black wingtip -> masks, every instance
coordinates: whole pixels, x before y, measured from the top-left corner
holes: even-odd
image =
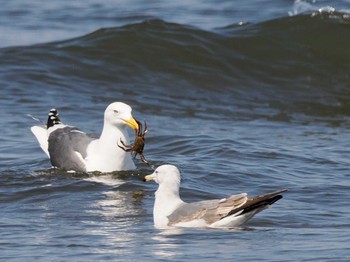
[[[271,198],[267,200],[268,204],[271,205],[278,201],[279,200],[283,198],[283,196],[282,195],[278,195],[276,196]]]
[[[48,115],[47,125],[46,123],[47,128],[49,128],[57,124],[61,124],[61,121],[58,115],[59,115],[57,110],[54,108],[52,109],[51,109]]]
[[[262,201],[246,207],[241,214],[247,213],[254,210],[259,208],[268,206],[273,204],[279,200],[283,198],[283,196],[281,195],[277,195]]]

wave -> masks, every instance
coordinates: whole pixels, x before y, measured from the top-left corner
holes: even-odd
[[[320,12],[289,17],[285,17],[255,24],[237,25],[230,26],[213,31],[204,31],[193,27],[165,22],[161,20],[150,20],[142,23],[113,28],[102,29],[85,36],[75,39],[55,44],[60,49],[88,59],[94,64],[99,61],[104,65],[111,66],[120,70],[127,69],[121,72],[127,78],[135,76],[136,71],[138,76],[150,73],[158,73],[160,76],[170,74],[192,81],[199,81],[210,88],[218,79],[221,84],[236,82],[236,79],[244,78],[245,84],[248,78],[253,80],[257,78],[259,82],[274,83],[285,80],[289,82],[291,76],[296,79],[309,75],[313,75],[324,72],[341,67],[348,69],[350,55],[348,48],[350,41],[350,15],[346,13],[328,12]]]
[[[69,83],[62,82],[62,78],[69,78],[70,82],[76,82],[87,91],[95,94],[96,90],[91,87],[84,87],[84,82],[92,82],[101,86],[106,86],[105,93],[116,88],[110,83],[118,83],[119,89],[130,95],[138,94],[146,105],[153,97],[159,97],[160,104],[166,104],[175,109],[187,100],[192,102],[217,99],[222,104],[234,104],[245,107],[276,108],[282,113],[287,112],[327,116],[346,115],[350,112],[349,87],[350,52],[347,51],[350,44],[350,17],[348,13],[322,11],[279,18],[259,23],[237,24],[209,31],[202,30],[195,27],[153,19],[120,27],[104,28],[87,35],[69,40],[26,47],[16,47],[0,49],[3,63],[9,68],[19,69],[19,63],[27,81],[45,81],[51,84],[60,83],[61,88],[71,88]]]

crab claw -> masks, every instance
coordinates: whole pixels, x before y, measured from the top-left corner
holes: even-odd
[[[142,126],[141,122],[135,119],[136,123],[137,123],[138,127],[139,128],[135,129],[135,132],[139,137],[142,132]]]
[[[145,129],[144,128],[144,133],[145,135],[148,131],[147,125],[146,121],[144,121]]]

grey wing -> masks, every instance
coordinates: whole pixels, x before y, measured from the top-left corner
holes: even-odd
[[[221,219],[226,216],[231,210],[243,205],[247,200],[247,195],[243,193],[244,194],[234,195],[228,198],[203,201],[196,202],[190,203],[184,203],[179,207],[170,215],[168,217],[169,221],[169,225],[172,225],[183,222],[186,222],[197,219],[203,219],[209,224],[213,223]]]
[[[281,193],[286,192],[286,189],[280,190],[257,196],[250,198],[248,198],[246,193],[235,195],[219,200],[204,201],[191,203],[184,203],[169,216],[169,225],[173,225],[182,222],[187,222],[196,219],[201,219],[205,220],[209,225],[224,218],[228,216],[235,215],[243,215],[244,213],[248,213],[255,210],[261,210],[281,199],[282,197]]]
[[[86,170],[85,165],[82,159],[86,157],[87,153],[87,148],[90,142],[94,140],[94,138],[90,137],[76,128],[67,126],[66,127],[57,129],[51,133],[48,139],[48,149],[50,156],[51,163],[53,166],[67,170],[71,170],[84,172]],[[79,153],[81,156],[80,158]]]

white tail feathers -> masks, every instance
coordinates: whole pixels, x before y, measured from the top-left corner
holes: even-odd
[[[47,129],[43,127],[37,126],[32,126],[31,129],[32,133],[34,134],[40,145],[40,146],[45,153],[50,159],[50,156],[48,150],[48,136]]]

